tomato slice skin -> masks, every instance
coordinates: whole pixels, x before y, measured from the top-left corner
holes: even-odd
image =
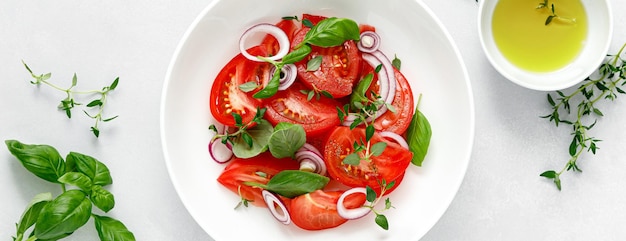
[[[245,58],[242,54],[238,54],[227,63],[221,70],[216,77],[212,85],[209,99],[209,103],[212,116],[219,122],[228,126],[235,126],[235,121],[231,112],[238,113],[242,118],[242,123],[248,123],[253,119],[257,111],[257,107],[261,105],[262,101],[252,97],[253,93],[258,90],[247,93],[240,90],[238,86],[247,82],[254,81],[260,86],[262,86],[269,82],[271,65],[270,63],[252,61]],[[267,56],[267,51],[263,45],[250,48],[248,52],[253,55]],[[258,87],[259,90],[263,87]]]
[[[337,99],[351,94],[354,83],[358,80],[361,67],[363,61],[360,53],[354,41],[350,40],[339,46],[324,48],[322,47],[312,46],[312,52],[305,58],[295,64],[297,68],[298,76],[310,89],[327,92]],[[310,28],[304,27],[296,32],[291,46],[295,46],[301,42]],[[307,71],[307,65],[310,60],[321,55],[322,61],[320,66],[317,70],[311,71]]]
[[[261,193],[262,189],[261,188],[253,187],[243,184],[243,182],[255,182],[263,184],[267,183],[271,177],[284,170],[296,170],[299,168],[299,164],[295,161],[289,158],[281,159],[277,159],[267,152],[258,156],[247,159],[236,158],[232,159],[217,179],[218,182],[225,187],[239,196],[239,192],[241,192],[241,197],[247,200],[250,200],[253,205],[261,207],[267,207]],[[265,176],[259,174],[264,172]]]
[[[308,136],[314,136],[327,131],[340,123],[337,115],[336,106],[340,106],[339,102],[329,98],[321,96],[318,101],[315,97],[308,101],[306,95],[299,91],[305,89],[303,85],[296,82],[288,89],[284,91],[280,91],[268,101],[265,102],[266,111],[265,116],[268,121],[274,125],[280,122],[285,122],[302,125]]]
[[[311,193],[299,196],[291,200],[289,207],[289,212],[293,223],[299,227],[306,230],[318,230],[336,227],[348,221],[337,214],[337,202],[343,191],[326,191],[318,190]],[[350,209],[356,208],[362,206],[365,202],[365,195],[355,194],[346,197],[343,205]]]
[[[379,142],[385,142],[388,144],[380,156],[372,156],[370,161],[362,160],[358,166],[347,165],[342,162],[344,157],[354,152],[354,143],[365,139],[365,129],[361,128],[356,128],[352,130],[348,127],[339,126],[335,128],[328,137],[324,149],[324,160],[327,167],[329,176],[345,185],[352,187],[362,187],[369,186],[379,193],[380,189],[379,182],[383,180],[388,183],[395,181],[396,186],[400,184],[405,171],[412,159],[413,153],[397,144],[387,140],[375,132],[370,141],[372,145]],[[389,189],[386,194],[391,193]]]
[[[294,20],[282,20],[275,24],[275,25],[284,31],[290,41],[292,41],[294,36],[294,34],[299,27],[296,24]],[[264,55],[266,56],[270,56],[274,55],[279,52],[279,45],[277,39],[270,35],[267,35],[262,41],[261,45],[267,46],[266,47],[268,51],[268,55]]]
[[[374,125],[375,129],[379,131],[390,131],[402,135],[408,128],[411,122],[414,111],[414,100],[411,88],[406,78],[401,72],[394,68],[394,73],[396,80],[396,89],[394,99],[391,104],[395,108],[396,112],[387,111],[375,120]]]

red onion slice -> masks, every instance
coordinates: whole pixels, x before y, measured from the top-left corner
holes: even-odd
[[[357,48],[362,52],[367,53],[371,53],[379,49],[380,43],[380,36],[376,33],[372,31],[364,31],[360,36],[360,40],[357,44]]]
[[[398,134],[390,131],[383,131],[378,133],[380,134],[380,135],[397,143],[401,146],[406,149],[410,149],[409,148],[408,144],[404,138]]]
[[[395,73],[392,65],[388,58],[380,51],[375,51],[371,53],[365,53],[362,55],[364,60],[374,68],[375,68],[379,65],[382,65],[382,67],[378,73],[378,79],[380,88],[379,95],[383,99],[385,103],[390,104],[393,102],[395,96],[396,86],[396,82]],[[383,114],[387,111],[387,107],[383,104],[384,105],[379,106],[378,110],[374,118],[377,118]],[[367,121],[370,122],[373,118],[368,118]]]
[[[302,150],[307,150],[312,151],[317,154],[321,157],[322,157],[322,155],[320,151],[314,146],[308,143],[306,143],[299,149]]]
[[[290,216],[288,211],[285,205],[280,198],[273,193],[263,189],[262,194],[263,198],[268,207],[268,208],[273,216],[280,222],[286,225],[290,224],[291,222]],[[278,207],[281,210],[277,210]]]
[[[220,139],[218,138],[219,139],[214,139],[209,143],[208,150],[213,160],[214,160],[218,163],[225,163],[231,160],[231,159],[233,155],[232,148],[228,142],[226,144],[222,143]]]
[[[301,149],[295,153],[295,158],[300,164],[300,170],[305,171],[309,171],[314,172],[321,175],[326,175],[327,169],[325,164],[320,154],[310,150],[303,150]]]
[[[297,76],[297,67],[293,64],[287,64],[282,67],[281,71],[282,75],[280,79],[279,78],[280,84],[278,88],[280,90],[285,90],[291,86],[295,81]],[[276,71],[272,70],[272,74]]]
[[[350,209],[346,208],[343,204],[344,199],[348,196],[357,193],[361,193],[366,195],[366,188],[362,187],[357,187],[348,190],[343,193],[339,198],[337,204],[337,211],[340,216],[345,219],[357,219],[365,216],[372,211],[371,209],[363,206],[358,208]],[[371,205],[372,204],[366,201],[367,205]]]
[[[246,43],[247,39],[257,33],[265,33],[273,36],[278,41],[279,45],[279,51],[273,56],[261,56],[271,60],[275,61],[280,59],[285,56],[288,52],[290,48],[290,43],[287,34],[283,30],[276,26],[271,24],[266,23],[263,23],[252,26],[244,32],[240,38],[239,44],[240,52],[248,59],[254,61],[261,62],[265,61],[256,57],[258,56],[253,56],[247,52]]]

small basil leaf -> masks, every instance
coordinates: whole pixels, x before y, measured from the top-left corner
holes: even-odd
[[[285,170],[280,172],[270,179],[266,185],[267,190],[288,198],[292,198],[298,196],[309,193],[322,188],[331,180],[327,177],[314,173],[296,170]]]
[[[360,80],[350,96],[350,101],[351,107],[355,110],[361,109],[355,106],[356,102],[360,104],[368,101],[368,98],[366,96],[367,91],[369,88],[373,80],[373,73],[372,75],[371,73],[366,75]]]
[[[94,185],[91,190],[91,193],[90,198],[92,203],[101,210],[105,212],[107,212],[114,208],[115,204],[115,202],[113,194],[103,188],[99,185]]]
[[[103,163],[90,156],[75,152],[70,152],[66,158],[68,163],[74,163],[71,165],[75,165],[76,171],[80,172],[84,174],[92,180],[93,184],[98,185],[104,186],[112,184],[112,178],[109,170],[107,166]]]
[[[375,201],[377,197],[377,193],[369,186],[366,186],[366,200],[369,202],[373,202]]]
[[[409,150],[413,152],[413,156],[412,163],[417,166],[421,166],[426,156],[430,142],[432,132],[430,124],[426,117],[416,107],[416,109],[410,124],[407,130],[407,142],[409,146]]]
[[[28,171],[41,178],[50,182],[59,183],[58,180],[66,171],[66,167],[64,161],[56,149],[48,145],[34,145],[24,144],[15,140],[6,140],[5,142],[9,150],[22,164]]]
[[[135,241],[134,234],[130,231],[127,228],[123,223],[115,219],[109,217],[96,215],[93,215],[96,230],[97,230],[100,240],[105,241]]]
[[[310,59],[307,63],[307,67],[306,70],[309,71],[316,71],[320,68],[323,59],[321,55]]]
[[[360,164],[361,158],[357,153],[351,153],[344,158],[342,162],[345,164],[349,165],[356,166]]]
[[[254,98],[260,99],[264,99],[269,98],[276,94],[280,85],[280,68],[276,68],[271,80],[268,83],[263,89],[253,95]]]
[[[26,231],[29,228],[36,223],[37,218],[39,214],[43,208],[48,202],[52,200],[52,193],[39,193],[32,199],[22,215],[19,223],[17,226],[17,235],[22,236]]]
[[[242,84],[238,86],[241,91],[246,92],[250,92],[258,88],[259,86],[255,81],[251,81]]]
[[[83,191],[77,190],[68,190],[50,202],[42,209],[35,225],[34,234],[39,240],[53,239],[73,232],[84,225],[90,219],[92,203],[91,203]]]
[[[269,150],[274,157],[278,158],[293,157],[296,151],[304,145],[306,141],[306,134],[304,128],[300,125],[282,122],[277,124],[271,136],[268,144]]]
[[[88,192],[91,191],[91,188],[93,184],[91,179],[89,177],[82,173],[78,172],[68,172],[61,176],[58,180],[59,182],[77,187],[84,191]]]
[[[385,142],[377,142],[371,146],[371,150],[370,150],[373,156],[380,156],[383,152],[386,147],[387,147],[387,143]]]
[[[392,61],[392,66],[396,68],[398,70],[402,69],[401,68],[401,60],[399,58],[398,59],[396,55],[394,55],[394,59]]]
[[[235,138],[233,142],[233,154],[240,158],[248,158],[253,157],[267,150],[268,143],[271,136],[273,132],[273,126],[266,120],[262,119],[256,126],[247,130],[247,134],[248,133],[252,141],[252,146],[249,146],[241,135]]]
[[[375,218],[375,222],[382,228],[385,230],[389,230],[387,229],[389,228],[388,221],[385,215],[379,214],[377,214]]]

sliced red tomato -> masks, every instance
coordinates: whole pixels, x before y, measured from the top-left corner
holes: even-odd
[[[334,97],[337,98],[349,95],[352,91],[353,85],[359,77],[359,72],[361,68],[362,59],[360,54],[354,41],[350,40],[341,45],[335,47],[321,48],[323,47],[312,46],[312,52],[304,59],[296,64],[298,72],[298,77],[311,89],[319,91],[326,91]],[[292,46],[295,46],[301,42],[310,28],[305,27],[297,31],[292,42]],[[317,70],[311,71],[307,71],[307,63],[312,59],[321,56],[322,60],[320,66]]]
[[[360,33],[362,33],[366,31],[370,31],[375,32],[375,27],[371,25],[365,24],[360,24],[359,27]]]
[[[274,25],[278,27],[284,31],[290,41],[293,40],[294,34],[298,27],[294,22],[294,20],[282,20]],[[268,55],[264,56],[268,56],[275,55],[279,50],[279,45],[277,39],[270,35],[267,35],[262,41],[261,45],[265,45],[268,50]]]
[[[384,180],[388,183],[395,181],[395,186],[399,185],[402,178],[407,167],[411,161],[413,153],[397,144],[387,140],[376,132],[370,140],[371,145],[383,141],[388,144],[380,156],[371,156],[369,160],[361,160],[360,165],[349,165],[342,162],[344,158],[354,152],[354,144],[365,140],[365,130],[362,128],[356,128],[352,130],[348,127],[341,126],[334,129],[328,138],[324,150],[324,160],[328,170],[330,177],[350,187],[362,187],[369,186],[373,189],[379,191],[380,187],[379,182]],[[363,158],[363,152],[358,152]]]
[[[317,15],[307,14],[303,14],[302,17],[302,21],[307,20],[309,20],[313,25],[317,25],[320,21],[327,18],[328,17]],[[304,24],[303,27],[305,27]]]
[[[337,203],[339,198],[343,192],[339,191],[326,191],[318,190],[311,193],[299,196],[291,200],[289,207],[289,211],[292,222],[300,228],[308,230],[318,230],[336,227],[344,223],[348,220],[341,217],[337,212]],[[365,202],[365,195],[354,194],[347,196],[344,200],[344,207],[351,209],[362,206]]]
[[[217,180],[218,182],[231,191],[245,199],[251,201],[254,206],[267,207],[261,193],[262,189],[257,187],[252,187],[241,183],[244,182],[254,182],[264,184],[268,182],[271,177],[284,170],[295,170],[299,168],[299,164],[295,161],[289,158],[283,159],[279,159],[275,158],[267,152],[252,158],[246,159],[236,158],[232,160],[220,175]]]
[[[339,121],[337,114],[336,106],[341,104],[332,99],[322,96],[318,99],[314,97],[309,101],[306,94],[300,91],[307,89],[301,84],[297,82],[285,91],[280,91],[268,101],[266,101],[265,106],[267,109],[265,116],[268,121],[275,125],[280,122],[287,122],[302,125],[308,136],[316,135],[327,131],[335,126],[339,125]]]
[[[411,88],[407,80],[402,73],[394,68],[394,70],[396,81],[396,89],[394,99],[391,104],[397,112],[387,111],[375,120],[374,125],[375,129],[381,131],[390,131],[399,134],[403,134],[410,124],[414,111],[414,101]],[[379,87],[375,86],[376,90]]]
[[[257,106],[261,106],[261,101],[252,97],[253,93],[257,90],[245,93],[239,87],[240,85],[251,81],[256,82],[260,89],[269,82],[271,65],[270,63],[252,61],[247,59],[242,55],[238,54],[226,64],[218,74],[212,86],[210,96],[210,108],[212,116],[219,122],[228,126],[235,126],[235,121],[232,115],[233,112],[239,114],[242,118],[242,123],[247,123],[251,121],[255,115],[257,110]],[[256,46],[248,50],[250,54],[255,55],[267,56],[267,52],[264,46]]]

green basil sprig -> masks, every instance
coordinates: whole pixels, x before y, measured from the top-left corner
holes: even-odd
[[[413,156],[412,163],[417,166],[421,166],[424,160],[428,150],[432,133],[431,127],[429,122],[422,112],[416,107],[415,111],[410,124],[407,130],[407,142],[409,146],[409,150],[413,152]],[[420,101],[418,101],[418,107]],[[421,94],[420,97],[421,100]]]
[[[27,237],[26,241],[43,240],[57,240],[68,236],[86,224],[90,217],[94,218],[99,236],[101,241],[135,241],[134,235],[121,222],[109,217],[99,216],[92,213],[92,205],[105,212],[109,212],[115,205],[114,195],[103,187],[112,184],[110,172],[106,165],[92,157],[71,151],[67,156],[65,161],[54,147],[47,145],[34,145],[24,144],[15,140],[6,140],[5,143],[10,152],[17,158],[28,171],[41,178],[50,182],[60,184],[63,191],[60,195],[53,199],[51,193],[37,194],[26,208],[18,223],[16,235],[12,240],[17,241],[22,241],[30,228],[35,226]],[[79,189],[66,190],[67,185],[74,186]]]
[[[254,186],[262,188],[288,198],[292,198],[318,190],[324,187],[329,182],[329,178],[318,174],[304,171],[294,170],[285,170],[280,172],[270,179],[267,184],[263,184],[252,182],[244,182],[245,185]]]
[[[297,150],[301,148],[305,144],[306,140],[306,134],[304,128],[300,125],[284,122],[282,122],[277,124],[270,138],[268,145],[270,151],[273,156],[277,158],[282,158],[289,157],[293,158]]]

